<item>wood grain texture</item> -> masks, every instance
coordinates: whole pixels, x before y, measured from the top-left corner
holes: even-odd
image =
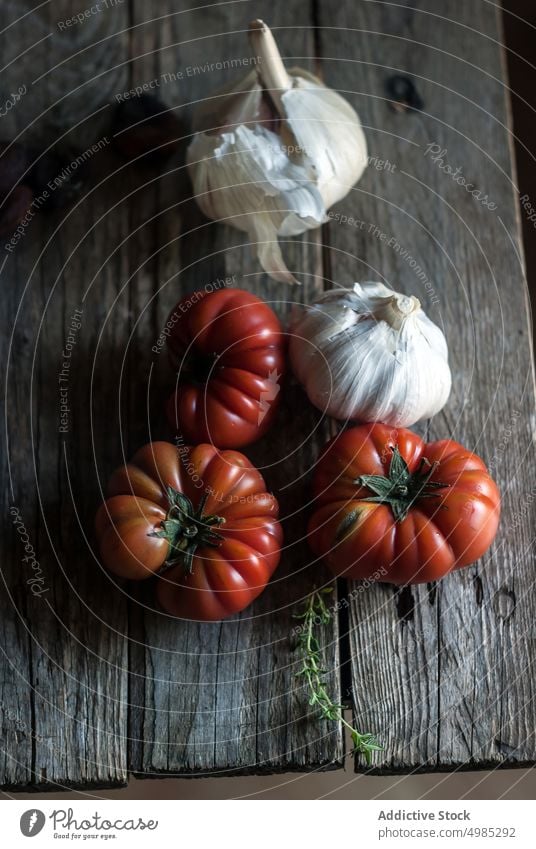
[[[363,180],[333,213],[340,215],[326,229],[333,281],[340,285],[363,279],[381,279],[392,287],[418,296],[429,316],[444,329],[449,345],[454,384],[448,406],[423,431],[432,439],[452,437],[479,453],[491,466],[503,495],[503,516],[499,535],[489,554],[478,564],[431,587],[421,586],[398,593],[385,586],[354,595],[349,616],[355,710],[359,722],[376,731],[386,748],[374,758],[374,770],[384,772],[522,765],[536,760],[534,660],[534,487],[530,472],[533,464],[534,378],[529,339],[528,307],[520,242],[515,177],[512,172],[511,127],[502,65],[498,19],[488,3],[447,0],[440,6],[427,0],[419,5],[341,2],[328,11],[320,4],[320,45],[326,82],[347,94],[365,123],[371,161]],[[390,105],[386,81],[395,74],[409,75],[423,103],[421,110],[399,110]],[[481,195],[480,201],[455,179],[462,174]],[[341,214],[360,219],[354,224],[339,223]]]
[[[312,587],[330,579],[312,559],[302,538],[307,516],[311,465],[336,425],[320,420],[290,376],[284,383],[280,417],[265,441],[246,450],[280,500],[287,547],[270,587],[250,609],[230,621],[209,625],[172,620],[156,608],[150,587],[116,582],[100,568],[92,552],[92,520],[101,489],[114,466],[151,438],[173,438],[162,416],[162,401],[174,382],[164,355],[152,352],[172,306],[186,293],[223,279],[263,295],[285,321],[295,301],[311,301],[324,287],[375,278],[416,296],[448,337],[455,383],[448,407],[420,431],[431,438],[454,436],[489,461],[505,498],[500,537],[485,561],[437,585],[395,592],[389,587],[339,586],[349,600],[349,613],[323,631],[328,684],[335,699],[346,696],[346,671],[350,664],[357,726],[377,733],[386,748],[374,758],[373,770],[384,773],[526,764],[535,761],[534,625],[535,605],[532,575],[534,390],[507,105],[497,19],[485,0],[406,3],[293,1],[204,3],[191,10],[169,0],[154,6],[134,0],[72,35],[85,60],[67,78],[76,89],[76,74],[92,64],[102,76],[102,86],[87,85],[95,115],[59,142],[60,149],[107,137],[106,147],[87,164],[85,194],[79,205],[37,216],[15,250],[0,257],[8,334],[0,334],[2,362],[8,362],[6,451],[0,453],[3,487],[0,713],[0,785],[12,788],[102,787],[126,782],[129,771],[140,777],[274,772],[342,767],[345,741],[339,724],[319,721],[296,677],[298,660],[292,649],[293,609]],[[242,233],[204,219],[193,201],[183,162],[194,104],[241,74],[240,62],[250,55],[246,24],[255,15],[272,25],[286,62],[318,71],[356,106],[364,122],[371,161],[360,184],[334,209],[330,225],[284,244],[287,263],[304,284],[297,290],[270,281],[260,270]],[[176,110],[182,125],[180,151],[161,166],[128,165],[114,153],[107,101],[156,80],[150,91]],[[52,109],[58,76],[43,77],[45,114],[31,131],[31,138],[53,139],[80,107]],[[397,111],[388,101],[385,82],[394,74],[410,75],[423,104],[421,111]],[[59,433],[59,378],[72,315],[82,309],[68,370],[68,430]],[[36,77],[69,54],[44,42],[33,49]],[[28,125],[40,103],[33,91],[10,118],[9,136]],[[24,559],[25,530],[42,570],[44,594],[33,596],[29,581],[36,573]],[[497,207],[488,209],[445,172],[446,163],[459,171]],[[40,22],[58,37],[57,21],[78,11],[63,1]],[[235,66],[211,71],[210,65],[226,60]]]
[[[14,337],[2,334],[3,362],[9,362],[7,393],[7,451],[1,452],[10,466],[3,491],[6,551],[2,561],[3,595],[2,600],[3,658],[0,688],[3,752],[0,764],[0,783],[7,787],[55,791],[62,786],[90,788],[125,784],[127,776],[127,655],[126,650],[127,606],[121,595],[109,593],[109,581],[91,551],[93,518],[99,494],[94,455],[94,438],[99,444],[98,464],[117,457],[119,446],[110,423],[118,414],[114,384],[107,378],[124,322],[120,309],[110,313],[121,284],[121,252],[115,254],[128,222],[114,207],[118,183],[91,190],[116,164],[105,140],[99,153],[78,172],[88,180],[76,204],[54,210],[60,189],[49,190],[49,209],[35,216],[12,252],[3,252],[1,269],[5,317]],[[48,25],[52,31],[56,20],[73,13],[72,5],[59,3],[49,12]],[[51,67],[52,52],[33,65],[35,76]],[[99,140],[86,126],[86,145]],[[91,401],[92,380],[98,388],[94,410]],[[58,175],[53,168],[46,178],[42,190]],[[7,511],[11,504],[21,517]],[[108,438],[102,440],[103,420]]]
[[[262,470],[270,489],[278,493],[286,538],[282,561],[267,592],[245,613],[224,623],[202,624],[175,621],[152,607],[145,591],[131,615],[130,768],[140,777],[178,774],[225,774],[333,767],[340,763],[344,749],[341,727],[317,720],[295,676],[298,667],[291,636],[295,606],[307,593],[313,580],[326,581],[326,574],[308,569],[309,556],[303,539],[307,476],[318,443],[326,439],[326,427],[287,382],[283,410],[273,430],[261,444],[244,451]],[[142,252],[158,257],[150,268],[145,267],[130,281],[134,318],[145,308],[142,327],[136,330],[134,359],[143,387],[151,371],[162,398],[171,391],[173,380],[166,370],[165,354],[150,353],[171,308],[185,294],[222,279],[257,293],[270,302],[283,319],[287,318],[295,296],[310,298],[322,288],[317,237],[293,240],[286,247],[288,260],[305,284],[298,294],[261,274],[242,233],[205,220],[195,206],[181,156],[168,166],[169,176],[143,200],[143,211],[134,211],[135,220],[148,220],[155,210],[171,207],[159,220]],[[248,4],[219,4],[177,15],[175,3],[162,6],[159,24],[143,24],[147,5],[136,2],[133,35],[133,86],[158,78],[158,96],[177,110],[178,117],[189,125],[194,104],[250,70],[247,28],[252,12]],[[254,15],[266,15],[280,30],[282,53],[311,67],[314,48],[308,2],[255,4]],[[340,694],[337,626],[324,632],[329,683],[336,699]],[[162,436],[172,436],[161,423],[158,407],[153,406],[148,422],[135,434],[138,445],[159,427]],[[206,65],[234,62],[234,68],[213,72]]]

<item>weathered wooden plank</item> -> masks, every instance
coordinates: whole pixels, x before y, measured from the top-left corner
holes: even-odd
[[[268,591],[244,614],[222,624],[199,624],[174,621],[148,606],[135,608],[132,618],[131,669],[130,769],[143,777],[157,774],[258,772],[335,766],[342,758],[343,742],[340,726],[317,721],[294,675],[298,665],[288,637],[294,625],[293,606],[308,592],[314,579],[324,581],[326,576],[306,568],[309,556],[301,538],[304,520],[301,508],[308,498],[304,474],[311,465],[316,439],[325,440],[325,426],[301,447],[303,437],[318,421],[289,383],[285,389],[285,407],[272,433],[260,444],[244,452],[262,468],[269,485],[280,499],[287,542],[281,565]],[[261,272],[241,234],[219,224],[207,223],[192,201],[185,202],[192,192],[181,171],[162,179],[159,190],[145,197],[142,217],[173,200],[175,204],[162,233],[159,225],[153,230],[154,250],[158,252],[158,266],[138,274],[133,281],[134,317],[145,307],[144,328],[152,327],[152,335],[140,330],[135,356],[140,375],[165,369],[162,355],[150,354],[168,311],[182,294],[231,276],[234,285],[250,289],[271,302],[282,317],[287,317],[294,298],[311,298],[321,287],[319,246],[315,237],[295,240],[287,246],[288,259],[305,283],[299,293],[268,280]],[[176,113],[189,119],[193,102],[210,95],[239,72],[236,68],[217,72],[190,69],[225,60],[241,60],[250,56],[246,30],[252,11],[249,5],[220,3],[177,15],[175,4],[163,4],[160,20],[133,28],[134,86],[159,79],[158,95],[172,106],[188,105]],[[265,15],[280,37],[283,54],[311,66],[314,50],[309,3],[301,1],[293,3],[255,3],[254,15]],[[329,682],[336,699],[339,695],[337,626],[325,632]],[[142,3],[134,3],[136,25],[144,20],[147,11]],[[149,436],[144,426],[135,434],[140,443]],[[171,232],[177,242],[164,248]],[[159,419],[158,409],[152,409],[151,422]],[[163,74],[179,76],[163,83]],[[165,189],[166,203],[158,194]],[[153,275],[143,284],[142,275]]]
[[[15,326],[8,391],[8,430],[13,492],[7,492],[2,627],[5,651],[0,694],[0,721],[5,742],[0,759],[2,782],[9,786],[102,785],[126,780],[126,599],[130,596],[129,765],[138,775],[275,770],[337,765],[342,757],[342,730],[316,721],[293,675],[296,667],[288,639],[293,604],[326,575],[305,567],[310,558],[300,538],[307,512],[307,473],[328,426],[323,424],[303,448],[297,446],[318,421],[290,381],[277,431],[285,437],[247,450],[280,496],[289,548],[271,587],[251,610],[229,623],[205,626],[169,620],[153,607],[145,588],[114,587],[92,559],[82,530],[90,529],[98,487],[119,458],[153,436],[166,436],[159,403],[170,381],[162,358],[150,352],[169,309],[181,294],[225,276],[263,295],[285,317],[294,298],[309,300],[322,288],[322,274],[338,283],[379,276],[398,288],[416,293],[449,337],[456,383],[448,408],[427,430],[433,438],[452,434],[491,461],[506,498],[501,538],[485,562],[434,587],[396,594],[384,586],[362,593],[351,586],[350,632],[356,713],[360,727],[377,731],[386,747],[374,767],[386,771],[527,763],[534,760],[533,620],[530,536],[534,491],[529,477],[533,391],[517,226],[510,182],[511,166],[504,125],[508,123],[498,57],[496,22],[485,3],[446,2],[441,13],[459,23],[440,22],[430,1],[417,11],[373,3],[318,8],[323,31],[319,35],[326,81],[346,92],[364,117],[373,161],[360,186],[336,209],[365,223],[332,223],[322,236],[332,247],[330,267],[322,268],[318,238],[310,235],[287,245],[288,260],[305,282],[299,294],[271,282],[260,272],[240,234],[204,221],[190,200],[180,157],[170,163],[171,174],[155,183],[155,172],[125,170],[82,203],[54,235],[39,264],[39,253],[62,214],[36,221],[3,268],[7,316],[14,320],[24,282],[31,281]],[[171,4],[168,17],[132,29],[132,77],[115,76],[114,93],[157,79],[156,93],[174,106],[206,96],[237,71],[206,72],[205,63],[249,56],[245,32],[251,9],[224,3],[180,14]],[[288,59],[302,65],[314,52],[309,3],[256,5],[275,28]],[[67,433],[58,434],[57,384],[73,310],[83,309],[68,379],[70,413]],[[410,73],[425,104],[422,112],[393,112],[385,100],[385,79],[395,72]],[[28,561],[21,563],[24,528],[37,555],[47,592],[32,597]],[[441,158],[473,181],[498,208],[486,208],[441,170]],[[330,688],[339,696],[338,623],[326,633]],[[147,11],[134,5],[134,23],[142,23]],[[105,420],[106,441],[91,428]],[[83,237],[102,213],[105,220]]]
[[[452,436],[483,456],[492,466],[505,500],[501,530],[490,554],[474,567],[446,579],[437,587],[419,587],[396,594],[384,585],[354,596],[349,614],[355,708],[360,724],[378,733],[386,748],[374,758],[374,769],[384,772],[517,765],[535,761],[534,616],[533,560],[534,490],[530,474],[533,454],[534,378],[529,345],[528,308],[512,174],[510,122],[499,43],[501,36],[496,15],[487,3],[446,0],[440,6],[428,0],[418,5],[342,2],[328,9],[320,4],[320,48],[326,81],[346,94],[363,117],[372,161],[360,185],[334,210],[359,220],[350,226],[336,219],[325,230],[330,245],[332,277],[338,283],[381,278],[394,288],[418,295],[430,317],[445,329],[455,384],[446,410],[431,422],[428,432],[432,439]],[[394,110],[387,100],[386,81],[394,74],[410,75],[423,102],[422,111]],[[447,172],[448,165],[488,198],[478,200]]]
[[[101,150],[86,159],[87,192],[72,209],[46,209],[33,219],[14,248],[3,255],[2,276],[7,333],[1,337],[7,346],[12,329],[7,394],[8,459],[13,491],[1,494],[20,512],[16,528],[6,508],[8,531],[2,569],[6,590],[2,603],[2,625],[6,642],[0,682],[5,751],[0,762],[0,783],[7,787],[53,790],[61,786],[103,787],[126,782],[127,653],[126,648],[127,607],[119,592],[110,592],[110,579],[99,567],[92,553],[92,525],[99,492],[94,455],[103,466],[119,450],[111,424],[118,414],[116,386],[110,378],[117,340],[124,325],[124,306],[113,304],[123,280],[121,252],[114,253],[129,223],[120,212],[111,210],[118,194],[118,183],[90,191],[115,163],[108,150],[109,138],[100,136]],[[59,54],[44,49],[35,55],[32,70],[35,77],[51,68]],[[77,10],[67,3],[57,3],[44,20],[49,29]],[[65,137],[58,142],[61,150],[72,144],[67,113],[55,113]],[[25,553],[15,538],[25,528],[36,562],[22,560]],[[84,131],[87,150],[93,145],[95,127],[89,115]],[[126,41],[121,36],[115,49],[127,60]],[[47,187],[51,208],[61,189]],[[46,142],[49,125],[44,117],[40,138]],[[41,106],[54,111],[54,100],[43,99]],[[42,189],[59,176],[52,169]],[[9,31],[10,41],[17,40],[17,25]],[[48,91],[48,77],[39,84]],[[83,37],[70,45],[83,46]]]
[[[84,0],[59,0],[53,4],[45,4],[30,0],[3,3],[0,10],[1,82],[1,139],[13,139],[22,133],[25,143],[40,147],[61,142],[65,133],[69,144],[83,148],[90,138],[100,136],[105,132],[108,109],[107,104],[113,91],[122,86],[121,80],[126,79],[125,51],[127,47],[128,6],[124,3],[88,7]],[[12,98],[13,93],[20,95],[15,105],[5,109],[5,102]]]

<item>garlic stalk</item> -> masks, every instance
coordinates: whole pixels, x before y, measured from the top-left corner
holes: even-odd
[[[209,218],[221,219],[247,233],[262,267],[274,279],[285,282],[297,282],[284,263],[277,238],[298,235],[327,221],[327,210],[347,194],[360,177],[367,163],[367,148],[360,121],[352,107],[337,93],[329,89],[314,75],[297,68],[286,70],[271,32],[261,20],[250,23],[250,40],[258,62],[256,69],[237,85],[222,93],[214,108],[214,98],[204,102],[194,121],[195,134],[187,152],[187,163],[198,205]]]
[[[417,298],[394,292],[380,282],[366,282],[351,289],[335,289],[325,293],[314,304],[295,310],[290,329],[290,358],[295,375],[303,385],[311,402],[322,411],[340,420],[377,421],[396,427],[406,427],[435,414],[444,406],[450,393],[451,383],[447,345],[443,333],[424,313]]]

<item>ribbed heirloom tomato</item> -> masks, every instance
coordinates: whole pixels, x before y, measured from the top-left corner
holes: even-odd
[[[333,573],[352,579],[369,579],[381,572],[380,580],[398,585],[426,582],[441,578],[452,570],[469,565],[483,555],[495,537],[500,515],[500,495],[482,460],[456,442],[444,440],[426,444],[419,436],[407,429],[393,429],[382,424],[371,424],[348,429],[333,439],[326,448],[315,470],[314,481],[315,511],[309,522],[308,536],[312,551],[324,558]]]
[[[96,518],[96,530],[102,561],[114,574],[134,580],[142,580],[158,574],[157,597],[164,610],[174,616],[205,621],[222,619],[246,608],[264,589],[279,561],[282,533],[278,518],[278,504],[274,496],[268,493],[262,476],[243,455],[235,451],[218,451],[214,446],[205,444],[190,448],[179,448],[167,442],[153,442],[140,449],[130,463],[117,469],[110,479],[107,500],[100,506]]]
[[[225,288],[207,293],[195,292],[176,305],[168,320],[170,331],[168,342],[171,362],[177,371],[177,387],[167,403],[167,414],[170,425],[184,436],[186,442],[208,441],[224,449],[244,446],[260,438],[271,425],[279,398],[279,383],[284,367],[284,337],[277,317],[265,302],[248,292],[239,289]]]

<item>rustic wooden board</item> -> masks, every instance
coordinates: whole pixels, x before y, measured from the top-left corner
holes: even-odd
[[[91,162],[89,186],[104,181],[63,219],[62,211],[40,216],[0,270],[12,340],[0,335],[4,363],[10,355],[7,414],[9,454],[0,451],[4,522],[2,572],[2,673],[0,677],[0,784],[14,789],[104,786],[125,783],[129,771],[143,777],[341,767],[345,745],[340,725],[318,721],[295,677],[297,662],[290,639],[295,604],[328,576],[311,561],[303,539],[311,465],[334,424],[320,420],[290,378],[284,386],[284,406],[272,437],[246,451],[280,496],[287,546],[272,585],[251,609],[227,623],[208,625],[173,621],[155,608],[149,585],[137,588],[113,580],[101,570],[91,551],[93,512],[111,468],[150,438],[170,438],[160,406],[173,381],[163,356],[151,351],[172,305],[184,294],[223,277],[263,295],[285,319],[295,300],[310,300],[325,287],[374,277],[420,297],[429,315],[446,329],[456,381],[449,406],[422,430],[433,438],[454,435],[491,461],[506,499],[501,535],[486,561],[440,584],[395,594],[391,588],[349,586],[350,610],[324,632],[329,685],[335,699],[345,693],[349,651],[356,719],[362,730],[376,731],[385,746],[372,769],[385,772],[513,765],[534,762],[534,603],[530,552],[534,489],[530,476],[534,402],[525,295],[514,194],[497,20],[485,0],[411,4],[277,2],[204,4],[190,11],[171,1],[158,5],[158,18],[138,0],[71,33],[71,50],[82,50],[77,71],[66,61],[71,91],[87,76],[93,119],[68,135],[80,147],[108,129],[106,101],[137,85],[159,80],[153,91],[174,108],[187,128],[194,103],[237,76],[236,68],[212,73],[205,64],[250,56],[246,32],[250,16],[264,16],[273,27],[288,63],[315,69],[352,101],[362,116],[373,161],[357,189],[334,211],[363,220],[363,226],[337,222],[285,245],[287,260],[304,284],[300,290],[287,289],[262,275],[241,233],[204,220],[193,202],[183,166],[184,148],[162,169],[124,166],[110,146]],[[31,134],[52,140],[80,107],[80,95],[53,108],[57,80],[47,73],[40,98],[31,90],[10,118],[9,135],[23,130],[44,104],[46,112]],[[58,380],[63,350],[74,309],[83,309],[70,366],[68,432],[59,434]],[[386,100],[385,81],[393,73],[410,73],[425,104],[420,112],[395,112]],[[424,150],[431,143],[446,149],[445,160],[483,190],[498,209],[486,209],[446,175]],[[22,559],[21,527],[10,507],[16,507],[41,565],[46,593],[33,598],[27,580],[35,575]],[[28,54],[36,77],[70,54],[63,43],[45,41]],[[63,1],[40,20],[46,32],[78,9]],[[20,38],[21,51],[30,45],[27,26]],[[13,59],[12,27],[7,58]],[[386,246],[393,235],[401,247]]]
[[[418,295],[431,318],[443,327],[449,342],[454,384],[448,407],[423,430],[433,439],[451,436],[472,448],[491,464],[505,500],[500,534],[489,555],[473,567],[432,587],[419,587],[396,594],[386,585],[354,596],[349,614],[355,710],[359,723],[377,732],[386,748],[374,757],[374,770],[384,772],[522,765],[535,762],[534,622],[536,610],[533,576],[534,485],[531,472],[533,464],[534,378],[529,339],[528,306],[513,172],[511,127],[500,45],[499,19],[488,3],[447,0],[439,4],[426,0],[416,10],[413,3],[343,2],[320,8],[320,48],[326,81],[346,94],[363,116],[372,161],[362,181],[335,211],[364,221],[350,226],[335,219],[326,229],[325,238],[330,245],[331,276],[339,284],[365,279],[381,279],[397,289]],[[394,74],[410,75],[423,102],[422,111],[396,111],[388,102],[385,81]],[[447,174],[434,154],[460,172],[497,207],[488,208]]]
[[[254,772],[335,767],[344,754],[341,727],[316,720],[296,679],[297,661],[290,638],[293,608],[308,592],[313,580],[328,580],[324,572],[307,570],[308,554],[302,536],[307,481],[305,477],[320,442],[326,441],[327,423],[321,423],[291,385],[286,385],[284,410],[275,428],[278,440],[271,436],[245,452],[262,469],[270,488],[279,493],[287,543],[281,564],[268,591],[246,613],[222,624],[201,624],[176,621],[153,609],[145,591],[131,610],[130,769],[142,778],[165,774]],[[134,320],[145,310],[133,342],[133,357],[144,388],[151,372],[163,398],[173,385],[162,355],[150,353],[172,306],[186,293],[226,278],[265,297],[283,318],[287,317],[296,294],[262,275],[242,235],[228,227],[207,223],[194,205],[180,159],[168,165],[171,175],[143,199],[143,209],[134,201],[134,221],[148,220],[154,212],[172,206],[149,235],[147,244],[132,250],[158,259],[138,272],[130,283]],[[252,9],[227,2],[176,15],[176,3],[158,7],[162,18],[156,23],[136,25],[147,18],[146,4],[136,3],[132,43],[134,86],[158,79],[158,95],[177,110],[178,117],[189,123],[194,102],[213,94],[225,80],[237,79],[237,68],[218,72],[187,70],[251,56],[246,32]],[[278,26],[291,28],[280,32],[283,54],[311,66],[314,49],[308,2],[255,4],[254,15],[266,15]],[[322,287],[317,236],[287,245],[288,260],[305,282],[299,297],[312,298]],[[337,625],[324,634],[330,685],[336,699],[340,694]],[[171,436],[160,422],[159,407],[153,407],[147,423],[140,420],[134,441],[137,446],[159,427],[161,436]],[[313,437],[301,445],[304,433],[310,431]],[[183,73],[179,79],[164,76]]]
[[[2,559],[2,674],[0,678],[0,719],[3,743],[0,764],[0,784],[18,789],[58,790],[58,786],[97,787],[124,785],[127,777],[127,644],[127,607],[123,597],[109,593],[109,581],[91,552],[92,521],[98,496],[94,451],[98,442],[98,463],[109,466],[116,461],[119,445],[114,424],[118,414],[116,387],[109,377],[115,347],[124,327],[124,307],[111,311],[122,281],[124,252],[114,253],[129,224],[122,211],[109,211],[118,195],[118,181],[81,199],[78,205],[36,216],[12,253],[2,252],[1,278],[4,295],[4,314],[13,337],[2,333],[3,362],[9,364],[6,400],[8,452],[2,451],[3,472],[4,555]],[[94,170],[91,186],[117,165],[104,144],[103,151],[88,167]],[[51,32],[56,21],[74,13],[70,3],[58,3],[44,22]],[[36,76],[50,68],[54,56],[40,51],[31,70]],[[60,423],[60,387],[66,391],[67,417]],[[38,566],[24,560],[24,542],[32,547]],[[92,379],[97,387],[94,410],[90,394]],[[118,49],[127,59],[126,42],[121,37]],[[91,121],[85,138],[94,141]],[[12,505],[21,515],[9,513]]]

